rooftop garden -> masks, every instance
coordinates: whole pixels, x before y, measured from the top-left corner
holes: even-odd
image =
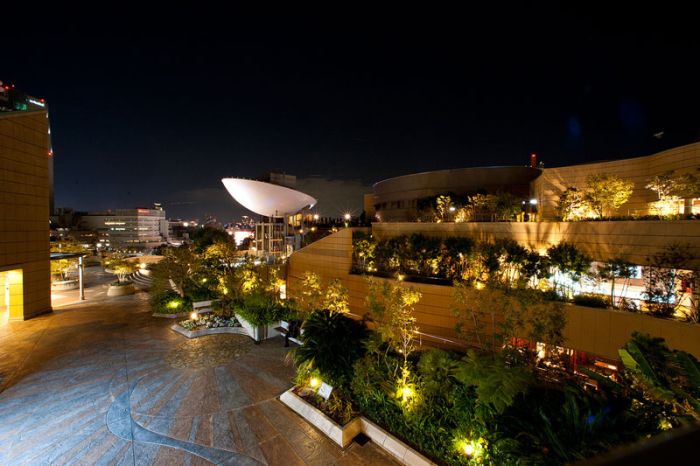
[[[152,266],[153,285],[150,290],[152,307],[155,313],[176,314],[192,311],[193,302],[215,300],[214,313],[222,321],[212,320],[199,316],[195,320],[198,325],[226,325],[230,323],[237,324],[233,319],[234,313],[254,325],[267,325],[293,315],[294,311],[280,298],[280,292],[284,285],[284,280],[280,279],[280,264],[261,263],[253,258],[240,256],[234,243],[227,240],[219,240],[200,248],[193,246],[183,246],[176,248],[163,248],[162,253],[164,257],[159,263]],[[193,326],[193,322],[185,321],[187,326]]]
[[[698,306],[693,293],[697,271],[689,270],[692,257],[686,246],[672,243],[642,266],[618,259],[607,262],[595,262],[571,244],[563,243],[551,247],[542,255],[523,246],[512,240],[497,240],[493,242],[476,242],[468,238],[453,237],[442,239],[416,234],[379,240],[367,233],[353,232],[353,272],[408,281],[445,285],[461,284],[476,288],[492,288],[504,290],[536,290],[546,300],[567,301],[586,306],[607,307],[634,312],[643,312],[656,317],[670,318],[697,323],[699,319]]]
[[[629,215],[614,215],[614,212],[628,202],[633,192],[634,183],[630,180],[607,174],[589,176],[584,187],[568,186],[560,196],[558,208],[560,221],[618,220],[666,220],[695,219],[699,216],[686,210],[684,206],[685,201],[700,197],[700,179],[692,174],[677,175],[671,170],[648,180],[645,189],[653,191],[659,199],[649,204],[647,211],[634,213]],[[449,193],[420,199],[417,202],[417,220],[423,222],[454,222],[458,223],[473,221],[484,222],[497,221],[532,220],[536,214],[537,207],[536,200],[524,200],[506,192],[498,192],[494,194],[482,193],[464,196]]]
[[[490,343],[463,353],[421,348],[415,338],[418,328],[412,311],[422,295],[404,283],[368,279],[367,305],[371,312],[362,322],[348,318],[343,310],[347,307],[346,293],[310,293],[306,304],[315,303],[317,310],[305,315],[303,345],[292,352],[297,367],[295,392],[342,425],[361,414],[440,464],[564,464],[604,452],[617,445],[632,442],[700,419],[700,364],[688,353],[669,350],[661,340],[637,334],[619,351],[625,368],[611,377],[587,370],[585,378],[557,369],[554,352],[543,365],[543,355],[535,348],[512,344],[514,335],[526,335],[534,341],[544,338],[560,344],[563,319],[556,319],[556,305],[544,304],[525,291],[517,294],[501,293],[498,304],[517,309],[511,320],[499,326]],[[466,303],[474,303],[474,294],[486,291],[462,285]],[[320,396],[323,383],[333,388],[329,396]],[[498,301],[489,290],[487,300]],[[471,307],[486,310],[478,302]],[[463,307],[465,318],[471,312]]]

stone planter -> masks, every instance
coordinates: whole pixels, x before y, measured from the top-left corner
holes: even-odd
[[[376,444],[387,452],[398,462],[404,465],[417,466],[436,466],[436,464],[394,436],[363,416],[358,419],[360,419],[362,432]]]
[[[135,293],[135,288],[132,282],[127,284],[115,285],[110,284],[107,291],[107,296],[111,297],[122,296],[130,295]]]
[[[174,319],[177,318],[189,318],[192,311],[184,311],[186,312],[174,313],[153,313],[152,316],[154,317]],[[205,310],[201,311],[197,311],[198,314],[204,314],[212,312],[211,310]]]
[[[343,448],[350,444],[357,434],[361,432],[371,439],[376,445],[386,451],[400,464],[411,466],[437,466],[437,464],[415,450],[391,434],[363,416],[354,419],[344,426],[340,426],[318,409],[297,395],[291,389],[280,395],[280,401],[294,411],[336,443]]]
[[[57,291],[64,291],[78,289],[79,287],[79,279],[70,279],[72,280],[54,281],[51,284],[51,289]]]
[[[243,327],[227,327],[209,328],[197,330],[188,330],[178,324],[174,324],[170,328],[178,333],[179,333],[188,338],[194,338],[207,335],[220,334],[239,334],[249,336],[248,332]]]
[[[342,427],[315,407],[310,404],[294,393],[291,388],[280,396],[280,401],[297,413],[322,432],[342,448],[348,446],[352,441],[361,431],[361,421],[359,417],[352,420]]]
[[[236,319],[240,322],[242,326],[255,341],[258,342],[271,338],[273,338],[281,334],[274,328],[279,326],[279,322],[275,322],[275,323],[264,326],[256,326],[246,320],[236,313],[235,315]]]

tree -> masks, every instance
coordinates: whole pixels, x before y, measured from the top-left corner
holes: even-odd
[[[507,192],[498,192],[495,196],[495,210],[496,214],[500,220],[511,220],[522,211],[521,203],[518,198],[512,194]]]
[[[217,242],[233,242],[233,240],[227,232],[221,229],[210,226],[195,229],[190,236],[193,243],[194,248],[197,253],[201,253],[209,246]]]
[[[585,199],[585,194],[574,187],[569,187],[560,195],[559,204],[559,211],[563,221],[574,221],[589,217],[590,208],[589,209]]]
[[[634,332],[631,340],[618,352],[625,367],[625,373],[632,378],[632,385],[643,388],[646,397],[669,406],[668,412],[684,420],[700,421],[700,365],[693,356],[683,351],[669,350],[662,338],[653,338],[649,336]]]
[[[681,197],[696,197],[700,196],[700,179],[695,175],[691,173],[687,173],[678,177],[675,179],[676,183],[673,193]]]
[[[621,179],[614,175],[601,175],[596,174],[589,175],[586,181],[586,187],[585,200],[590,208],[601,218],[605,218],[606,213],[611,214],[613,210],[617,209],[622,205],[628,201],[633,191],[634,183],[630,180]]]
[[[409,257],[404,257],[407,261],[406,271],[412,272],[419,275],[430,276],[435,275],[438,271],[439,254],[441,243],[439,239],[415,233],[408,238],[408,249]]]
[[[495,206],[496,200],[494,195],[476,194],[468,197],[467,202],[472,211],[471,217],[476,221],[483,221],[484,217],[489,216],[495,211]]]
[[[126,256],[120,253],[114,253],[106,259],[105,266],[115,274],[118,278],[118,283],[124,283],[127,276],[135,271],[137,267],[135,263],[127,259]]]
[[[377,319],[377,328],[382,337],[392,349],[403,355],[403,363],[399,380],[399,387],[406,387],[410,373],[408,358],[415,349],[415,337],[418,330],[416,319],[413,314],[415,305],[419,302],[422,296],[419,291],[386,281],[382,282],[368,277],[367,305],[370,311]]]
[[[348,291],[340,279],[334,279],[327,284],[322,301],[322,308],[332,313],[348,314],[349,310],[349,302]]]
[[[618,307],[615,300],[615,285],[616,279],[623,279],[623,284],[622,291],[620,292],[621,300],[627,287],[629,286],[629,280],[635,276],[636,272],[636,266],[622,259],[618,258],[598,266],[598,272],[601,278],[611,282],[610,297],[610,303],[613,308]]]
[[[246,251],[250,250],[251,247],[254,240],[255,239],[251,236],[247,237],[245,237],[238,246],[237,249],[240,251]]]
[[[50,261],[51,267],[51,274],[57,277],[61,280],[66,280],[68,273],[76,269],[77,271],[78,263],[77,259],[57,259]],[[89,251],[77,242],[70,240],[51,242],[50,251],[53,253],[76,253],[85,254]]]
[[[658,197],[659,201],[663,201],[669,198],[675,190],[677,184],[673,176],[673,171],[667,171],[650,179],[645,188],[656,192]]]
[[[307,271],[304,274],[301,280],[300,288],[301,290],[298,296],[297,295],[295,304],[297,309],[304,315],[309,315],[316,311],[322,310],[323,306],[323,292],[321,284],[321,279],[319,275],[315,273]]]
[[[575,245],[566,242],[550,247],[547,251],[548,260],[550,267],[550,273],[554,276],[555,286],[563,295],[568,296],[573,295],[573,284],[578,283],[581,279],[583,275],[587,273],[590,268],[592,259],[579,251]],[[567,284],[566,280],[572,284]]]
[[[512,338],[524,338],[532,342],[543,342],[561,346],[564,340],[563,331],[566,321],[564,310],[561,302],[545,300],[540,291],[529,289],[501,289],[489,288],[477,289],[462,283],[455,283],[451,311],[457,318],[456,331],[466,340],[485,350],[496,353]]]
[[[441,195],[437,197],[435,202],[436,206],[436,213],[435,222],[444,222],[449,220],[450,207],[453,207],[452,200],[450,196],[446,195]]]
[[[375,267],[375,252],[377,244],[371,234],[360,232],[353,232],[353,263],[361,267],[362,271],[367,271],[371,272]]]
[[[675,243],[669,245],[660,252],[647,259],[648,263],[644,277],[645,283],[645,289],[643,293],[648,307],[651,313],[663,317],[670,317],[680,308],[685,291],[680,285],[693,282],[693,272],[687,270],[694,257],[686,246]]]
[[[166,283],[171,280],[174,285],[175,290],[181,297],[185,296],[186,291],[190,288],[199,286],[195,280],[202,267],[202,257],[192,248],[188,246],[182,246],[175,248],[168,248],[164,249],[163,254],[164,258],[152,268],[154,282],[159,282]]]

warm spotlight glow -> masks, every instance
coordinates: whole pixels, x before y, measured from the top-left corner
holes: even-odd
[[[320,385],[320,381],[318,378],[314,377],[312,377],[309,383],[310,387],[315,388],[316,388]]]
[[[198,316],[199,315],[195,312],[192,312],[190,315],[190,319],[193,320],[197,320]]]
[[[177,308],[179,307],[181,303],[178,301],[170,301],[167,305],[168,308],[173,309]]]
[[[463,438],[456,440],[455,445],[456,449],[461,453],[462,453],[469,458],[478,462],[483,456],[485,451],[486,443],[484,439],[480,438],[476,440],[472,440]]]
[[[415,390],[411,387],[407,385],[404,386],[399,389],[399,395],[403,403],[408,403],[415,395]]]
[[[320,217],[319,214],[314,214],[313,217],[314,220],[317,221],[318,221]]]
[[[471,443],[465,443],[463,447],[463,451],[465,455],[471,457],[473,454],[475,450],[474,445]]]
[[[397,277],[398,281],[403,281],[405,279],[405,275],[401,274],[398,274]]]
[[[475,287],[477,290],[481,290],[484,289],[486,285],[482,282],[480,281],[476,281],[475,283]]]
[[[348,221],[351,220],[351,214],[349,213],[345,213],[344,215],[344,219]]]

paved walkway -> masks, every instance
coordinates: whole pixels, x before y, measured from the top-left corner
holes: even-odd
[[[363,446],[355,444],[343,451],[279,402],[276,397],[289,387],[293,369],[285,363],[285,349],[279,338],[255,346],[239,335],[221,335],[192,342],[170,330],[171,320],[151,318],[145,292],[130,297],[110,298],[64,307],[52,314],[24,322],[11,322],[0,329],[0,464],[68,464],[191,465],[206,464],[337,465],[393,464],[371,441]]]

